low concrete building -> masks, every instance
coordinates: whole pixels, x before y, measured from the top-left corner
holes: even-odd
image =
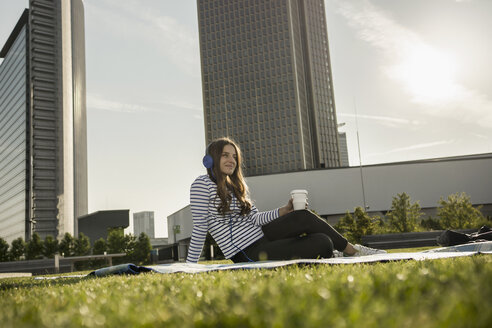
[[[150,238],[151,247],[154,249],[159,248],[164,246],[168,246],[168,238]]]
[[[393,197],[404,192],[410,196],[413,202],[418,202],[425,213],[433,215],[437,209],[439,200],[452,194],[464,192],[470,196],[473,206],[482,205],[482,214],[492,217],[492,154],[475,155],[433,159],[373,165],[358,167],[348,167],[256,176],[248,177],[247,182],[253,202],[261,212],[286,205],[292,189],[308,189],[309,207],[334,225],[347,211],[353,212],[356,207],[365,207],[369,213],[385,213],[390,210]],[[168,216],[169,244],[190,239],[193,225],[190,205]],[[187,251],[187,245],[180,242],[180,259],[187,256],[181,252]]]
[[[393,197],[404,192],[410,196],[413,202],[418,201],[422,209],[429,214],[435,213],[439,200],[452,194],[464,192],[470,196],[474,206],[483,205],[482,213],[492,216],[492,154],[475,155],[433,159],[355,167],[327,169],[249,177],[247,181],[255,205],[261,210],[267,210],[282,206],[288,201],[290,189],[308,189],[309,207],[324,217],[328,218],[330,223],[336,223],[341,216],[348,211],[352,213],[355,207],[365,207],[369,213],[376,212],[384,213],[390,210]]]
[[[187,253],[193,226],[192,217],[191,212],[190,205],[189,205],[172,214],[167,217],[168,231],[168,239],[169,245],[172,245],[172,249],[171,253],[174,260],[185,260]]]
[[[172,214],[167,217],[168,231],[168,240],[169,244],[173,244],[178,242],[181,240],[186,239],[191,237],[193,225],[191,212],[190,205],[187,206],[176,212]]]
[[[81,232],[88,236],[92,245],[93,245],[95,241],[101,238],[107,240],[109,230],[115,228],[127,228],[129,225],[129,208],[124,210],[107,210],[99,211],[82,216],[78,218],[79,233]]]

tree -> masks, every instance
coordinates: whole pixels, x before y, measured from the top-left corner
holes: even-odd
[[[43,250],[43,243],[39,235],[35,232],[32,236],[30,241],[26,244],[26,259],[29,260],[38,259],[42,258]]]
[[[44,241],[43,248],[43,255],[48,258],[53,258],[54,256],[58,251],[59,244],[58,240],[54,238],[51,236],[47,236]]]
[[[124,235],[123,228],[117,228],[111,230],[108,235],[107,243],[108,245],[108,253],[124,253],[128,254],[124,257],[120,257],[113,260],[115,264],[127,262],[132,260],[132,255],[136,246],[136,240],[135,236],[131,235]]]
[[[133,254],[134,254],[137,242],[137,238],[133,235],[129,234],[124,236],[125,243],[125,247],[123,251],[123,252],[127,254],[124,258],[120,258],[121,262],[125,262],[133,261],[134,259]]]
[[[73,254],[74,243],[74,239],[71,234],[67,232],[66,234],[65,232],[63,239],[60,241],[59,246],[59,251],[62,256],[67,257],[72,256]]]
[[[419,205],[417,201],[411,205],[410,198],[405,192],[397,195],[397,197],[393,197],[392,204],[390,211],[386,216],[388,218],[390,227],[393,231],[400,232],[410,232],[418,230],[419,223],[419,219],[423,214]]]
[[[487,220],[480,211],[480,207],[474,208],[468,195],[464,193],[456,193],[448,196],[447,200],[445,200],[441,197],[437,211],[437,214],[440,220],[441,225],[446,229],[460,229],[477,228]]]
[[[95,242],[93,246],[93,254],[96,255],[105,254],[103,253],[107,251],[107,245],[106,241],[102,238],[101,238],[96,241]]]
[[[443,230],[443,228],[439,219],[440,218],[434,218],[430,216],[427,218],[423,218],[420,222],[421,227],[426,230]]]
[[[135,246],[131,255],[132,260],[136,264],[144,264],[149,262],[151,247],[151,245],[149,237],[143,232],[142,232],[136,241]]]
[[[5,262],[9,260],[9,251],[8,253],[9,246],[7,242],[2,238],[0,238],[0,262]]]
[[[74,239],[73,246],[73,255],[76,256],[84,256],[89,255],[91,250],[90,239],[86,235],[81,232],[78,237]],[[75,268],[78,270],[87,269],[91,266],[89,262],[84,262],[80,261],[75,263]]]
[[[374,233],[377,229],[380,218],[376,216],[371,218],[364,209],[360,207],[356,207],[353,215],[348,212],[342,217],[337,225],[336,224],[336,229],[344,233],[347,239],[352,242],[359,243],[361,242],[361,237],[365,235],[369,235]]]
[[[84,234],[80,231],[78,238],[74,240],[73,254],[76,256],[82,256],[89,255],[90,253],[91,248],[90,241],[89,237]]]
[[[107,242],[107,246],[108,252],[113,254],[116,253],[121,253],[125,252],[126,248],[126,240],[124,234],[124,232],[122,228],[116,228],[110,230],[108,235]]]
[[[335,229],[341,233],[345,234],[345,237],[349,239],[350,231],[352,231],[356,229],[356,224],[354,216],[348,211],[347,211],[345,215],[341,218],[335,226]]]
[[[105,254],[103,253],[107,251],[107,245],[106,240],[102,239],[104,238],[99,238],[99,239],[95,241],[93,246],[92,253],[94,255],[100,255]],[[91,268],[98,268],[105,265],[106,261],[102,259],[96,259],[90,261]]]
[[[25,252],[26,245],[24,241],[21,237],[20,237],[12,241],[10,252],[9,250],[10,259],[15,261],[21,259]]]

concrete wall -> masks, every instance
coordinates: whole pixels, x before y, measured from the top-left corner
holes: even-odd
[[[95,241],[101,238],[107,240],[108,233],[108,229],[113,228],[127,228],[129,224],[129,210],[125,209],[126,210],[114,210],[100,211],[88,214],[78,218],[79,233],[83,233],[90,238],[91,245],[93,245]]]
[[[492,215],[492,175],[490,171],[492,167],[492,154],[485,155],[421,161],[375,165],[362,167],[366,203],[369,212],[385,212],[390,209],[392,200],[398,193],[406,192],[411,198],[413,202],[418,201],[424,212],[434,214],[439,199],[458,192],[466,192],[474,205],[485,205],[483,212],[486,215]],[[361,171],[359,167],[328,169],[250,177],[247,181],[253,201],[261,212],[285,205],[290,198],[290,189],[305,189],[309,191],[309,207],[321,215],[328,216],[329,222],[334,223],[347,211],[353,212],[355,207],[364,205],[361,180]],[[168,216],[169,244],[191,237],[193,225],[190,205]],[[174,236],[173,231],[174,225],[180,225],[180,232]]]
[[[419,201],[421,208],[435,208],[440,198],[459,192],[466,192],[471,198],[473,204],[492,204],[492,153],[476,157],[462,157],[458,159],[444,159],[377,165],[361,167],[366,201],[369,211],[387,211],[391,206],[392,198],[399,193],[405,192],[411,197],[412,201]],[[315,210],[318,214],[325,215],[344,214],[347,210],[351,211],[358,206],[364,207],[361,178],[361,171],[359,167],[342,168],[319,170],[251,177],[247,178],[247,182],[250,189],[252,199],[260,210],[267,210],[282,206],[288,202],[290,189],[307,189],[309,193],[309,207]]]
[[[170,245],[178,241],[191,237],[193,226],[191,210],[189,205],[182,209],[172,214],[167,217],[168,231],[168,241]],[[175,226],[179,226],[179,233],[174,232]]]

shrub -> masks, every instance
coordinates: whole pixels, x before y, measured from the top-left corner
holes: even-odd
[[[10,259],[14,261],[19,260],[24,256],[26,245],[24,241],[21,237],[20,237],[12,241],[11,247],[9,252],[10,258]]]
[[[117,229],[112,229],[109,233],[107,241],[108,249],[108,253],[124,253],[128,254],[124,257],[115,258],[113,261],[114,264],[124,263],[132,260],[131,256],[134,251],[136,244],[136,240],[135,236],[131,235],[124,235],[123,228],[115,228]]]
[[[48,258],[53,258],[56,253],[58,252],[58,248],[59,244],[58,240],[54,238],[51,236],[47,236],[44,241],[43,246],[43,255]]]
[[[108,235],[107,242],[107,248],[108,252],[113,254],[116,253],[121,253],[125,251],[126,247],[126,242],[123,229],[121,228],[117,228],[115,229],[111,229]]]
[[[74,240],[73,253],[76,256],[80,256],[89,255],[91,250],[90,241],[89,237],[88,237],[80,231],[78,238]]]
[[[393,197],[392,204],[390,211],[386,216],[391,230],[397,232],[410,232],[417,231],[419,226],[419,219],[423,214],[419,205],[418,202],[411,204],[410,197],[405,193],[397,194],[397,197]]]
[[[95,242],[93,246],[93,254],[97,255],[102,254],[104,254],[105,251],[107,251],[107,245],[106,241],[102,238],[101,238],[96,241]]]
[[[130,255],[132,262],[136,264],[145,264],[149,262],[150,257],[151,245],[149,237],[144,233],[142,232],[139,236],[135,243],[135,247]]]
[[[100,255],[107,251],[107,243],[105,239],[101,238],[97,240],[96,240],[93,245],[92,254],[96,255]],[[101,259],[97,259],[99,260],[94,260],[90,261],[91,265],[91,267],[96,268],[100,267],[105,265],[106,261]]]
[[[136,246],[137,242],[137,237],[132,234],[128,234],[126,235],[125,236],[125,247],[124,252],[128,253],[132,253],[134,250]]]
[[[85,256],[90,254],[91,248],[89,237],[88,237],[80,231],[78,238],[74,239],[73,248],[73,255],[76,256]],[[80,261],[75,263],[75,268],[78,270],[87,269],[91,266],[89,261]]]
[[[0,262],[5,262],[9,260],[9,251],[8,253],[9,246],[7,242],[2,238],[0,238]]]
[[[426,230],[443,230],[443,228],[439,219],[432,218],[430,215],[427,219],[422,219],[420,223],[421,227]]]
[[[370,217],[364,209],[360,207],[356,207],[353,215],[347,211],[344,217],[343,216],[335,227],[338,231],[343,232],[345,236],[350,242],[361,243],[361,236],[373,234],[378,228],[378,226],[381,222],[379,216]]]
[[[125,257],[119,258],[122,262],[131,262],[134,260],[133,255],[134,254],[137,243],[137,238],[132,234],[127,234],[129,235],[124,235],[125,246],[123,252],[127,254],[126,255]]]
[[[457,193],[448,196],[447,201],[441,198],[439,202],[440,207],[438,207],[437,212],[441,226],[446,229],[461,229],[478,228],[487,220],[480,211],[481,207],[475,208],[473,207],[469,196],[465,193]]]
[[[74,241],[74,239],[71,234],[67,232],[66,234],[65,232],[63,239],[60,241],[59,246],[59,253],[65,257],[68,257],[73,255]]]
[[[35,231],[32,236],[30,241],[26,244],[26,259],[29,260],[38,259],[42,258],[43,250],[43,243],[41,239],[37,233]]]

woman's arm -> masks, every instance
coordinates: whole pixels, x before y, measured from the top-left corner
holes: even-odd
[[[197,263],[203,249],[207,232],[208,232],[208,215],[209,197],[210,193],[208,185],[204,180],[197,178],[191,187],[190,194],[190,204],[193,220],[193,227],[191,239],[186,262],[191,263]]]
[[[279,209],[279,217],[289,213],[293,211],[293,200],[294,199],[290,198],[287,204]]]
[[[252,211],[250,215],[252,220],[256,225],[261,226],[266,224],[274,220],[279,217],[289,213],[293,211],[292,199],[290,199],[288,203],[284,206],[280,208],[274,210],[263,212],[258,212],[257,208],[253,204]]]

